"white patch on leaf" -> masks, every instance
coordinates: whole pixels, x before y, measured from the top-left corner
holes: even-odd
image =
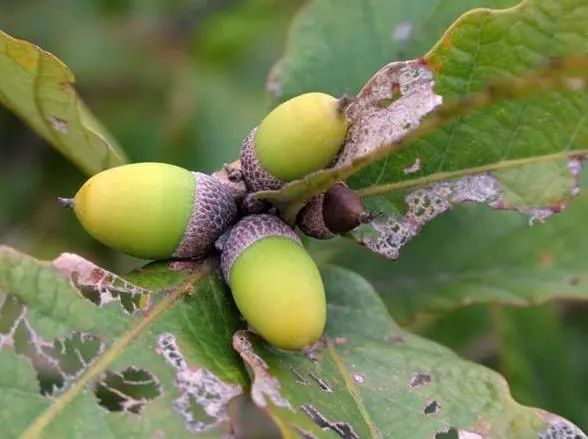
[[[209,430],[220,424],[228,421],[228,416],[226,410],[227,403],[236,396],[242,394],[241,386],[224,383],[210,371],[204,368],[192,368],[186,361],[176,342],[174,335],[170,333],[164,333],[159,336],[157,352],[162,355],[165,359],[176,371],[176,386],[180,393],[180,397],[174,401],[174,408],[184,418],[187,429],[191,432],[201,432]],[[194,403],[198,404],[211,419],[206,422],[196,417],[193,408]]]
[[[397,259],[401,248],[411,239],[418,235],[423,226],[439,215],[451,209],[454,205],[467,201],[492,204],[497,203],[501,198],[498,181],[490,175],[482,174],[483,175],[468,176],[461,179],[439,183],[426,188],[418,189],[408,194],[405,199],[408,209],[404,216],[399,215],[373,219],[371,225],[376,233],[372,236],[360,238],[364,245],[375,252],[391,259]]]
[[[335,166],[340,167],[345,165],[355,158],[368,154],[382,146],[391,144],[401,139],[409,132],[419,126],[421,119],[436,108],[442,103],[442,97],[434,92],[435,85],[432,71],[420,60],[390,63],[379,70],[366,84],[345,112],[350,122],[350,127],[345,144]]]
[[[461,439],[483,439],[483,436],[477,433],[463,430],[459,430],[458,434],[458,438]]]
[[[362,374],[356,373],[352,375],[352,377],[353,381],[358,384],[364,384],[365,382],[365,378]]]
[[[352,234],[369,249],[390,259],[397,259],[403,246],[420,233],[423,227],[441,214],[450,210],[456,205],[467,202],[485,204],[496,209],[517,211],[529,216],[529,224],[542,223],[549,217],[564,210],[567,206],[570,198],[579,192],[578,176],[582,168],[582,160],[577,157],[566,162],[571,177],[568,187],[563,188],[558,202],[548,201],[545,206],[528,206],[523,201],[511,201],[506,194],[510,189],[504,186],[500,179],[489,173],[470,175],[458,179],[443,181],[410,192],[404,197],[407,208],[405,215],[397,214],[377,216],[369,225],[361,227]]]
[[[404,174],[407,175],[415,173],[421,170],[421,162],[420,158],[417,157],[412,165],[403,169]]]
[[[69,132],[69,123],[63,119],[53,116],[48,116],[48,119],[50,123],[54,130],[63,134],[68,134]]]
[[[151,291],[132,284],[119,276],[102,268],[87,260],[75,254],[67,253],[63,253],[53,261],[53,265],[65,276],[69,277],[72,281],[74,287],[78,289],[82,295],[101,307],[113,301],[119,301],[126,312],[132,314],[138,309],[148,306]]]
[[[548,412],[543,412],[543,416],[549,424],[547,428],[539,434],[538,439],[588,439],[587,435],[575,425],[563,418]]]

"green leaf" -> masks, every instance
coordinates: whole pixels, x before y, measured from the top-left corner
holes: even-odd
[[[416,58],[425,53],[443,34],[448,26],[464,12],[477,7],[508,7],[516,4],[517,0],[462,0],[458,2],[449,2],[441,0],[416,0],[409,2],[402,0],[312,0],[302,9],[293,24],[283,57],[274,68],[268,84],[269,89],[281,102],[304,92],[320,91],[336,95],[347,93],[356,94],[367,80],[382,66],[394,60]]]
[[[577,369],[572,366],[572,352],[568,341],[565,336],[562,318],[554,305],[542,305],[544,306],[524,309],[512,308],[497,308],[493,310],[494,323],[500,349],[499,353],[500,369],[511,384],[513,394],[524,403],[536,405],[555,412],[565,414],[573,419],[582,419],[584,402],[577,388],[581,378],[579,373],[581,369]]]
[[[325,190],[337,181],[345,179],[363,169],[370,169],[372,164],[381,158],[387,162],[391,152],[399,153],[413,143],[460,118],[467,116],[506,99],[518,99],[541,92],[573,90],[578,93],[587,85],[588,57],[583,54],[559,60],[521,77],[494,80],[487,85],[485,91],[469,95],[462,99],[448,102],[434,110],[442,98],[433,92],[432,72],[419,60],[386,65],[376,73],[346,110],[351,123],[345,144],[333,168],[312,173],[300,180],[288,183],[281,190],[257,192],[257,198],[271,201],[283,209],[287,218],[291,219],[309,198]],[[452,172],[439,172],[435,175],[359,189],[359,195],[387,203],[398,211],[404,203],[396,203],[399,195],[408,188],[430,185],[440,181],[468,175],[495,178],[489,171],[495,171],[499,179],[502,173],[517,167],[547,165],[571,157],[580,162],[572,167],[574,173],[582,164],[580,158],[587,150],[566,150],[536,157],[504,161],[497,165],[480,166]],[[412,175],[421,171],[423,166],[421,157],[417,157],[401,171],[406,175]],[[394,99],[393,104],[388,104],[389,93],[399,93],[400,97]],[[377,182],[384,178],[384,173],[380,172],[376,177]],[[481,202],[490,200],[470,200]]]
[[[588,133],[584,119],[588,116],[588,101],[584,90],[586,69],[572,61],[563,72],[556,64],[544,69],[549,57],[569,57],[584,52],[588,46],[588,32],[583,24],[588,17],[582,1],[527,0],[515,7],[503,10],[478,9],[465,14],[454,24],[421,62],[387,65],[369,81],[348,110],[353,123],[341,157],[349,157],[338,168],[315,173],[302,180],[285,186],[281,191],[259,193],[259,197],[287,206],[286,216],[291,219],[304,202],[339,179],[347,179],[376,210],[388,215],[397,214],[407,209],[404,197],[408,188],[428,187],[436,182],[469,175],[483,175],[494,171],[499,182],[504,176],[501,171],[535,165],[562,167],[562,159],[587,152]],[[352,41],[367,39],[362,26],[340,27],[325,14],[304,22],[321,30],[327,21],[334,35],[347,34]],[[427,67],[431,69],[436,91],[447,103],[422,122],[418,121],[435,106],[419,90],[433,87],[432,81],[427,82]],[[510,172],[510,185],[516,185],[516,192],[526,192],[531,183],[538,187],[536,178],[521,178],[526,175],[540,175],[542,171],[530,170]],[[326,45],[317,45],[314,56],[329,59],[330,67],[342,62]],[[359,4],[373,16],[386,15],[386,7],[366,1]],[[295,32],[290,42],[290,53],[298,53],[305,44],[305,38]],[[546,207],[539,198],[524,201],[538,209]],[[396,258],[395,251],[384,251],[372,244],[372,249]],[[570,176],[563,175],[557,186],[566,186]],[[298,64],[283,62],[279,71],[283,76],[287,66]],[[373,52],[367,51],[362,64],[371,65],[366,59]],[[377,224],[373,228],[380,236],[382,225]],[[312,58],[300,56],[299,64]],[[501,190],[508,199],[509,187]],[[388,99],[384,109],[380,104]],[[403,236],[404,242],[413,236]]]
[[[445,348],[405,332],[396,325],[372,287],[360,277],[340,268],[332,267],[323,272],[329,304],[329,313],[326,334],[318,345],[306,353],[286,353],[273,349],[245,330],[236,334],[234,344],[248,365],[252,376],[252,394],[255,402],[268,410],[285,431],[308,437],[337,437],[355,438],[363,437],[428,438],[460,437],[533,438],[561,437],[547,434],[562,434],[565,428],[575,431],[578,437],[586,437],[566,421],[542,411],[521,406],[512,399],[502,377],[488,369],[463,360]]]
[[[228,425],[226,405],[230,399],[240,394],[248,382],[239,358],[231,348],[231,336],[242,325],[219,276],[210,273],[210,264],[157,264],[144,268],[124,279],[102,269],[76,255],[64,254],[51,263],[38,261],[7,248],[0,248],[0,367],[2,371],[0,404],[3,414],[0,430],[1,437],[116,437],[131,436],[152,437],[162,433],[168,437],[190,437],[195,433],[216,438]]]
[[[542,93],[519,102],[503,101],[473,114],[464,116],[435,133],[395,154],[392,160],[378,162],[351,180],[358,187],[373,186],[380,175],[377,185],[415,178],[414,174],[407,175],[403,170],[408,167],[419,157],[422,165],[417,177],[432,176],[438,173],[455,172],[483,166],[488,170],[503,168],[505,162],[527,158],[547,156],[561,152],[586,149],[588,141],[588,126],[585,122],[588,115],[588,100],[585,92],[562,92]],[[588,18],[588,11],[583,0],[525,0],[512,9],[494,11],[486,10],[474,10],[461,17],[426,56],[426,60],[435,72],[436,90],[445,100],[457,98],[483,90],[487,83],[494,78],[511,78],[541,67],[551,57],[563,57],[586,52],[588,48],[588,30],[584,24]]]
[[[75,78],[69,69],[53,55],[28,42],[15,39],[0,30],[0,102],[21,117],[40,135],[87,174],[93,174],[107,168],[123,164],[126,160],[121,149],[87,108],[74,89]]]

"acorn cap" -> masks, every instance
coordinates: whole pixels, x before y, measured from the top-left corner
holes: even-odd
[[[298,213],[296,223],[301,230],[308,236],[318,239],[330,239],[336,236],[325,224],[323,210],[324,200],[325,194],[323,193],[312,198]]]
[[[299,238],[291,227],[275,216],[267,214],[260,214],[246,217],[237,223],[230,231],[228,237],[224,243],[221,255],[221,268],[225,281],[230,285],[230,272],[233,264],[244,250],[261,239],[273,236],[284,237],[289,239],[302,246]]]
[[[257,127],[252,129],[243,142],[240,155],[241,167],[242,172],[249,190],[255,192],[263,190],[276,190],[281,188],[285,182],[275,177],[266,170],[261,164],[257,156],[255,149],[255,136],[257,131]]]
[[[192,213],[185,229],[184,234],[173,255],[177,258],[196,258],[205,256],[214,249],[214,242],[227,228],[235,220],[237,213],[237,207],[231,194],[222,183],[212,177],[200,172],[193,172],[196,188]]]
[[[344,183],[337,183],[324,193],[317,196],[310,200],[299,212],[297,218],[297,224],[302,231],[307,235],[319,239],[329,239],[339,234],[347,233],[355,228],[366,218],[366,214],[359,196]]]

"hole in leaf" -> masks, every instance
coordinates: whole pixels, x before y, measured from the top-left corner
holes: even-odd
[[[377,106],[383,109],[387,108],[402,97],[401,88],[399,83],[393,82],[391,85],[391,96],[381,99],[377,101]]]
[[[75,332],[50,342],[45,340],[34,331],[26,317],[27,309],[21,301],[14,295],[7,295],[0,309],[0,346],[11,346],[16,354],[28,359],[35,370],[42,395],[53,395],[67,386],[71,380],[79,376],[103,350],[103,344],[100,339],[89,334]]]
[[[439,432],[435,435],[435,439],[459,439],[459,434],[457,430],[455,428],[451,427],[446,431]]]
[[[330,421],[312,405],[308,404],[305,404],[300,407],[305,414],[323,430],[329,430],[335,433],[344,439],[359,439],[359,437],[352,427],[350,423],[339,421]]]
[[[314,381],[315,381],[321,390],[327,392],[333,392],[332,388],[329,385],[325,379],[318,376],[312,373],[309,373],[309,377]]]
[[[66,337],[55,340],[52,346],[44,346],[43,351],[49,356],[57,360],[61,371],[66,375],[70,377],[76,377],[102,352],[103,346],[102,342],[96,337],[86,334],[76,332]]]
[[[132,366],[119,373],[111,371],[106,371],[102,379],[95,384],[95,394],[100,405],[111,411],[127,411],[135,414],[139,414],[146,404],[150,401],[161,395],[160,383],[153,374],[143,369],[136,368]]]
[[[295,381],[300,384],[305,385],[307,384],[307,382],[304,378],[295,368],[291,367],[289,367],[289,369],[294,377]]]
[[[409,386],[410,388],[415,389],[423,386],[427,384],[431,383],[432,379],[431,375],[426,373],[420,372],[416,372],[412,377],[410,381]]]
[[[428,403],[427,404],[424,409],[424,414],[429,415],[431,415],[437,413],[441,408],[441,406],[439,402],[435,400],[433,400]]]
[[[26,320],[21,318],[13,334],[14,349],[16,353],[28,359],[31,363],[36,372],[41,394],[46,395],[52,394],[57,390],[63,388],[65,381],[63,376],[57,366],[57,361],[39,351],[39,341],[33,333]]]

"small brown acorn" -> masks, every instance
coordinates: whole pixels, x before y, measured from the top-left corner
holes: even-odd
[[[354,191],[350,189],[343,183],[337,183],[324,193],[313,198],[302,208],[298,214],[296,223],[301,230],[308,236],[318,239],[330,239],[340,234],[347,233],[369,219],[370,215],[365,211],[360,198]]]

